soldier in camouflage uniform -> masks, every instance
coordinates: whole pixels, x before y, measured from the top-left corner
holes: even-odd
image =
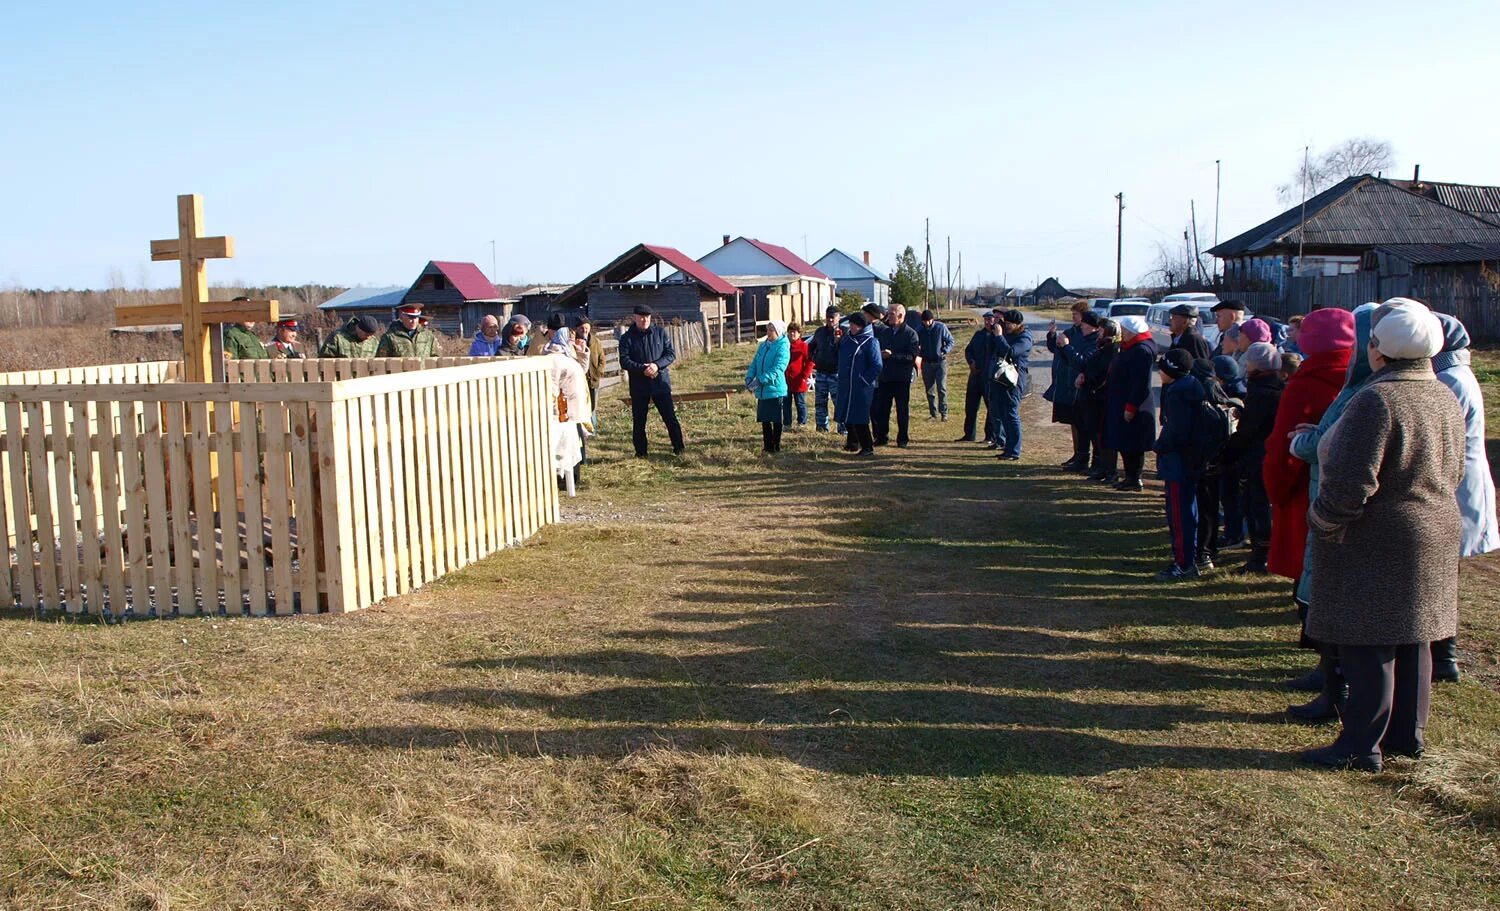
[[[254,332],[255,322],[233,324],[226,327],[223,334],[223,348],[226,359],[265,359],[270,356],[266,347]]]
[[[378,344],[379,322],[373,317],[366,315],[351,318],[346,325],[337,330],[325,340],[318,353],[320,358],[341,358],[350,359],[369,358],[375,356]]]
[[[436,335],[422,324],[422,305],[418,303],[407,303],[397,308],[397,316],[380,340],[376,356],[406,358],[426,358],[440,356]]]

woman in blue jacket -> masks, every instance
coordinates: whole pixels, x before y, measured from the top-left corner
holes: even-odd
[[[1106,445],[1120,454],[1125,476],[1115,489],[1140,491],[1144,488],[1141,479],[1145,454],[1152,449],[1155,437],[1155,412],[1151,383],[1155,370],[1157,351],[1146,320],[1139,316],[1125,316],[1119,322],[1122,338],[1121,350],[1109,371],[1106,422]]]
[[[837,395],[835,402],[835,421],[847,428],[846,451],[855,452],[862,457],[871,457],[875,454],[870,424],[873,400],[883,363],[874,332],[862,312],[850,315],[848,327],[840,344]]]
[[[782,433],[783,405],[788,393],[785,377],[785,372],[790,360],[790,347],[784,322],[773,320],[768,325],[765,339],[759,345],[745,375],[745,382],[757,397],[757,419],[761,422],[763,433],[763,451],[768,454],[779,452]]]

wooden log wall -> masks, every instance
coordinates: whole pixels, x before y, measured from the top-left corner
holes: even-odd
[[[170,367],[22,378],[38,381],[0,386],[0,477],[6,506],[0,513],[9,554],[0,562],[0,605],[94,614],[253,614],[354,610],[411,589],[521,540],[557,518],[558,498],[551,471],[550,379],[544,364],[533,360],[494,361],[420,370],[421,361],[381,365],[388,372],[332,382],[308,380],[333,362],[279,362],[317,365],[300,371],[301,381],[200,384],[162,382]],[[122,376],[117,382],[66,381]]]

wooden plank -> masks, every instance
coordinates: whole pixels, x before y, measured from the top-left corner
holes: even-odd
[[[320,530],[325,572],[323,576],[329,612],[343,613],[361,608],[355,576],[355,552],[348,514],[352,500],[349,483],[350,457],[345,404],[320,403],[314,407],[316,426],[313,446],[320,476],[319,495],[321,499]]]
[[[456,464],[463,456],[459,440],[458,418],[455,405],[457,390],[452,383],[439,388],[439,407],[443,424],[443,455],[440,463],[443,467],[444,476],[445,504],[449,507],[448,522],[444,525],[449,541],[450,565],[455,569],[461,569],[469,563],[467,551],[462,536],[465,519],[461,476]]]
[[[379,430],[376,425],[375,402],[370,396],[357,400],[363,437],[361,448],[364,471],[362,487],[365,498],[365,532],[368,538],[369,556],[368,573],[370,577],[372,603],[379,602],[392,594],[387,585],[386,560],[383,531],[382,516],[388,509],[388,492],[384,487],[386,480],[381,477],[381,469],[377,459]]]
[[[269,612],[265,542],[263,466],[259,429],[262,414],[260,408],[246,405],[241,408],[238,437],[240,457],[240,490],[243,503],[245,556],[245,586],[249,601],[249,611],[252,616],[262,616]]]
[[[107,586],[110,611],[116,616],[122,616],[129,606],[123,564],[125,558],[124,531],[121,523],[122,497],[122,465],[117,453],[119,436],[116,418],[116,403],[102,402],[96,404],[95,429],[99,452],[99,483],[100,487],[103,541],[100,550],[104,579]]]
[[[22,411],[18,403],[5,403],[4,410],[6,415],[7,483],[10,492],[16,542],[14,551],[17,565],[18,599],[21,607],[34,610],[39,606],[32,529],[32,511],[29,498],[30,487],[23,444],[24,438]]]
[[[518,494],[515,475],[516,465],[515,445],[516,429],[514,417],[518,412],[515,399],[517,379],[514,375],[495,378],[501,385],[500,397],[498,402],[501,412],[498,426],[500,464],[498,476],[501,489],[502,517],[502,531],[505,547],[511,546],[519,535],[515,517],[515,505]]]
[[[386,463],[391,487],[387,501],[392,517],[391,543],[393,560],[394,590],[397,594],[403,594],[413,589],[411,561],[412,557],[408,534],[409,521],[407,507],[410,481],[406,471],[400,401],[401,392],[397,391],[377,398],[378,405],[377,414],[387,428],[387,436],[383,447],[388,454]]]
[[[173,613],[170,555],[170,527],[167,503],[166,457],[161,429],[161,404],[148,404],[143,411],[144,427],[141,443],[143,456],[149,538],[150,568],[156,608],[158,616],[169,616]]]
[[[265,424],[266,442],[264,460],[267,495],[270,505],[270,521],[272,574],[275,612],[278,616],[294,614],[292,568],[295,557],[291,543],[291,499],[294,494],[288,471],[287,407],[268,404],[262,412]]]
[[[463,382],[455,386],[455,403],[456,425],[458,432],[458,458],[454,467],[463,482],[460,491],[464,501],[462,512],[464,524],[462,531],[462,538],[469,562],[476,562],[480,556],[476,534],[479,525],[477,503],[477,492],[475,484],[478,465],[475,459],[476,451],[473,440],[474,416],[472,382]]]
[[[221,383],[182,383],[174,382],[132,383],[123,377],[95,385],[78,385],[32,382],[0,387],[0,402],[47,403],[54,401],[78,402],[83,401],[117,401],[127,399],[139,402],[183,402],[232,400],[245,402],[318,401],[333,400],[335,384]]]
[[[185,404],[166,404],[166,466],[170,497],[170,515],[173,577],[175,582],[178,615],[189,616],[199,613],[193,570],[193,545],[190,518],[191,479],[187,451],[188,444],[185,417]]]
[[[399,419],[406,519],[405,537],[413,588],[420,587],[432,579],[430,549],[426,545],[423,512],[425,506],[426,472],[422,468],[419,450],[422,440],[417,427],[414,406],[415,394],[410,390],[401,390],[396,396]]]
[[[214,496],[213,482],[214,456],[212,448],[211,419],[207,404],[199,402],[187,405],[191,437],[192,506],[196,525],[196,565],[191,554],[185,560],[191,569],[195,564],[194,583],[189,589],[196,587],[200,593],[203,613],[216,616],[220,610],[219,591],[219,560],[216,543],[216,531],[218,524],[213,504]],[[180,606],[183,601],[179,591]]]
[[[444,494],[443,477],[440,459],[440,423],[437,405],[437,389],[429,387],[421,390],[423,435],[426,454],[424,465],[426,476],[424,483],[426,494],[428,549],[432,556],[432,568],[430,575],[434,578],[442,576],[449,571],[447,539],[444,532],[447,510]]]
[[[52,468],[47,458],[47,440],[43,407],[41,403],[29,403],[26,410],[29,469],[32,497],[32,506],[35,516],[35,537],[39,558],[40,605],[45,609],[56,609],[59,604],[59,588],[57,558],[54,534],[55,526],[50,479]]]
[[[483,555],[488,556],[500,548],[496,523],[496,477],[494,455],[493,413],[496,378],[491,377],[478,381],[477,400],[478,410],[479,450],[477,454],[479,468],[482,511]]]
[[[59,571],[62,590],[62,605],[68,613],[81,613],[84,609],[80,584],[82,569],[74,495],[76,485],[69,436],[71,424],[68,404],[54,401],[51,405],[51,439],[53,459],[51,485],[56,494]],[[86,411],[86,404],[80,404],[79,408]]]
[[[299,589],[302,613],[311,615],[319,612],[318,593],[318,574],[319,548],[316,498],[318,494],[314,479],[312,453],[312,417],[309,405],[298,403],[290,406],[291,414],[290,420],[292,459],[291,483],[295,496]]]
[[[225,612],[229,616],[241,616],[244,612],[242,574],[240,562],[241,542],[236,479],[235,475],[234,406],[230,400],[217,402],[213,409],[218,472],[218,511],[221,548],[221,573]]]
[[[405,529],[396,524],[395,515],[398,504],[404,513],[401,487],[396,486],[393,453],[390,446],[390,418],[388,406],[391,394],[370,397],[365,400],[366,416],[374,430],[374,445],[371,449],[375,470],[375,488],[380,507],[380,550],[385,592],[387,596],[398,594],[403,590],[398,583],[397,561],[399,552],[405,551],[395,543],[396,531]]]
[[[126,522],[123,528],[126,545],[126,561],[129,589],[129,605],[143,614],[150,610],[147,543],[148,535],[145,516],[145,484],[142,470],[137,405],[134,401],[122,401],[120,405],[120,431],[119,442],[123,483],[122,494],[125,505]]]
[[[378,570],[372,560],[369,530],[369,506],[374,495],[366,480],[366,436],[369,428],[365,425],[360,399],[344,401],[349,451],[348,475],[351,487],[352,510],[350,514],[350,525],[358,576],[349,584],[357,584],[360,606],[367,606],[379,600],[374,594],[378,584],[375,579]]]
[[[6,553],[0,555],[0,609],[10,609],[17,603],[16,599],[12,569],[12,563],[15,552],[10,530],[15,526],[10,518],[12,485],[9,470],[9,455],[0,449],[0,545],[4,546]],[[4,411],[0,408],[0,431],[6,427]]]

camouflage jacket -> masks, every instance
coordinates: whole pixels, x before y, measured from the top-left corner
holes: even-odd
[[[223,346],[226,357],[233,359],[265,359],[270,357],[266,347],[254,332],[241,324],[233,324],[226,327],[223,332]]]
[[[327,338],[319,349],[318,356],[322,358],[343,358],[348,359],[369,358],[375,356],[378,343],[378,337],[371,335],[362,342],[356,340],[351,324],[346,324]]]
[[[380,339],[376,355],[381,357],[418,358],[425,358],[441,356],[436,335],[429,329],[419,329],[410,335],[397,323],[393,323]]]

